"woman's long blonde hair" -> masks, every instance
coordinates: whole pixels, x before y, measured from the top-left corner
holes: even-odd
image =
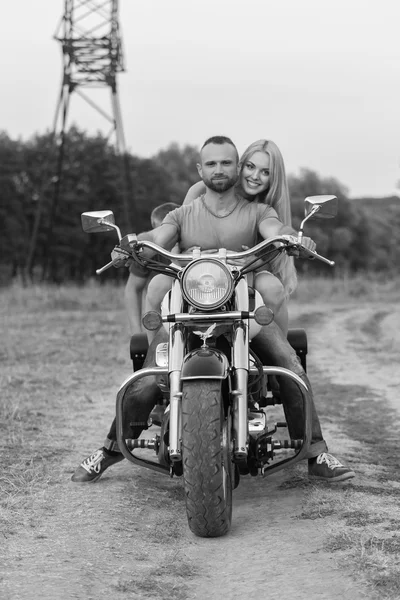
[[[265,152],[270,158],[270,183],[266,191],[258,196],[255,201],[267,204],[274,208],[277,213],[280,220],[284,225],[291,226],[291,211],[290,198],[284,162],[281,152],[275,143],[270,140],[261,139],[252,143],[243,153],[239,162],[240,170],[239,181],[240,183],[243,167],[255,152]],[[269,263],[273,270],[273,274],[278,276],[281,280],[288,296],[294,291],[297,286],[297,276],[295,267],[293,257],[288,257],[285,253],[281,253]]]

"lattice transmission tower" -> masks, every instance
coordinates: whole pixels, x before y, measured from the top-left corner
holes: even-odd
[[[61,44],[63,65],[61,87],[53,123],[53,132],[57,147],[57,161],[56,172],[52,179],[54,186],[49,218],[48,239],[48,251],[52,244],[52,233],[61,191],[67,122],[72,94],[76,93],[109,122],[110,128],[108,139],[114,141],[117,152],[120,156],[124,187],[123,202],[125,225],[130,230],[129,204],[133,204],[132,190],[117,84],[117,75],[124,70],[124,58],[118,18],[119,0],[64,0],[64,13],[53,37]],[[90,95],[93,88],[107,88],[111,93],[110,112],[105,111]],[[35,249],[41,210],[39,205],[32,237],[27,269],[29,271]]]

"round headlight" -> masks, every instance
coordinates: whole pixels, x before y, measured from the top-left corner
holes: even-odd
[[[193,306],[200,309],[207,310],[215,309],[225,304],[232,295],[234,288],[233,278],[230,271],[224,264],[217,260],[207,259],[200,259],[189,264],[184,271],[182,278],[182,291],[187,301]]]

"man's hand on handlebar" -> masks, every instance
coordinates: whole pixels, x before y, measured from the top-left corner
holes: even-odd
[[[301,241],[302,246],[309,250],[314,251],[316,250],[316,244],[311,238],[307,237],[303,237]]]
[[[112,251],[111,253],[111,257],[113,265],[115,268],[119,268],[127,266],[132,262],[132,258],[130,257],[129,253],[116,246]]]
[[[249,261],[249,257],[245,257],[247,258],[237,259],[232,259],[231,258],[230,263],[235,265],[239,267],[242,267],[246,265]],[[244,245],[242,245],[242,250],[245,251],[250,249],[248,246]],[[229,253],[228,251],[228,255],[229,257]]]

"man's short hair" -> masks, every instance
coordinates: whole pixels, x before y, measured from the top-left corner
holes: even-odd
[[[153,223],[159,223],[160,225],[168,213],[177,208],[180,208],[178,204],[171,202],[167,202],[156,207],[152,212],[150,218],[153,227],[157,226]]]
[[[231,145],[235,148],[237,156],[238,159],[239,157],[238,152],[236,147],[232,140],[229,137],[225,136],[219,135],[217,136],[213,136],[209,138],[206,140],[201,148],[200,153],[204,148],[204,147],[210,144],[222,145],[226,143]]]
[[[220,135],[218,136],[213,136],[209,138],[206,140],[201,148],[201,151],[206,145],[210,144],[214,144],[221,145],[225,143],[231,144],[232,146],[236,147],[232,140],[228,137]]]

